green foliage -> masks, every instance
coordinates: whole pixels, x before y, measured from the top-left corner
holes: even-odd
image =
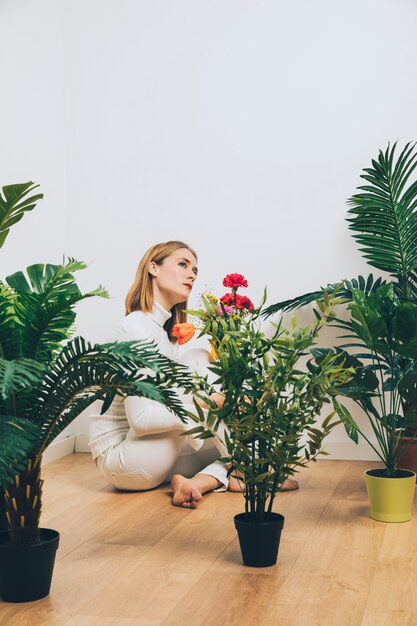
[[[370,294],[357,290],[353,290],[353,300],[349,307],[351,315],[349,320],[337,320],[336,325],[347,333],[343,336],[351,341],[343,347],[359,350],[349,357],[357,360],[358,366],[356,377],[361,383],[353,387],[346,386],[341,392],[355,401],[368,416],[379,447],[376,447],[354,421],[347,409],[334,400],[334,408],[344,423],[349,436],[357,442],[358,432],[365,438],[385,464],[387,476],[395,476],[395,471],[404,449],[400,442],[408,428],[417,426],[417,303],[403,302],[397,297],[391,284],[380,285],[378,290]]]
[[[291,331],[278,324],[272,337],[268,339],[260,328],[259,309],[244,314],[240,313],[220,314],[208,304],[200,317],[206,321],[203,332],[208,335],[219,357],[210,368],[216,377],[214,384],[219,384],[225,396],[223,407],[219,408],[212,404],[206,418],[200,408],[198,416],[189,415],[201,424],[191,431],[198,437],[213,436],[223,423],[227,430],[226,438],[227,456],[223,459],[230,464],[230,472],[242,474],[245,485],[246,512],[255,515],[260,522],[271,512],[275,496],[281,483],[309,461],[314,461],[319,453],[323,453],[323,439],[339,421],[333,419],[335,412],[331,412],[319,429],[316,424],[323,406],[340,386],[345,386],[354,374],[354,368],[346,368],[336,351],[330,350],[315,357],[310,352],[322,327],[333,314],[337,299],[334,293],[326,294],[324,303],[318,302],[316,313],[317,321],[310,327],[298,328],[294,319]],[[205,379],[196,378],[194,393],[210,404],[209,395],[213,390]],[[308,437],[304,444],[300,438],[303,433]],[[306,367],[301,366],[302,359],[306,359]]]
[[[74,279],[74,272],[85,269],[86,264],[70,258],[63,265],[36,264],[26,268],[26,274],[20,271],[6,278],[9,289],[3,288],[5,295],[4,304],[12,302],[13,317],[2,324],[2,332],[0,336],[0,345],[4,355],[8,358],[13,358],[17,346],[19,346],[19,353],[23,356],[47,363],[60,352],[62,342],[70,336],[70,329],[75,319],[74,307],[79,301],[95,296],[108,297],[106,290],[100,287],[93,291],[85,294],[81,293]],[[7,337],[9,332],[15,337],[11,355]],[[4,336],[5,342],[1,343]]]
[[[1,397],[4,401],[20,391],[30,389],[40,383],[45,372],[44,366],[36,361],[24,358],[10,360],[0,359],[0,391]]]
[[[39,186],[31,182],[4,186],[0,195],[0,249],[9,233],[10,227],[21,220],[25,212],[32,210],[39,199],[43,198],[43,194],[38,194],[27,197],[33,190]]]
[[[348,302],[352,300],[352,289],[360,289],[366,293],[370,293],[378,289],[380,285],[386,283],[380,278],[375,279],[371,273],[366,279],[362,276],[348,280],[344,280],[341,285],[338,283],[330,284],[320,290],[312,292],[287,300],[271,305],[262,311],[262,317],[268,317],[279,312],[291,311],[306,305],[319,301],[323,301],[324,291],[331,292],[338,287],[338,294],[340,302]]]
[[[414,278],[417,267],[417,215],[415,210],[417,206],[417,181],[406,187],[407,183],[417,164],[417,155],[415,151],[415,144],[408,143],[395,161],[396,142],[392,147],[388,146],[385,152],[380,151],[377,160],[372,160],[372,167],[365,168],[361,177],[368,183],[358,188],[361,192],[349,199],[350,210],[349,227],[355,233],[353,236],[360,246],[360,250],[371,265],[377,268],[388,272],[397,279],[403,290],[403,299],[409,299],[411,294],[409,276]]]

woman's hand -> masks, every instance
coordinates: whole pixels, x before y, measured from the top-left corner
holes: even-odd
[[[225,394],[221,393],[215,393],[210,396],[210,399],[214,401],[216,404],[218,408],[222,408],[225,400]]]
[[[210,396],[209,395],[210,400],[214,401],[218,408],[222,408],[224,403],[225,398],[225,394],[216,392]],[[207,409],[211,408],[207,403],[199,399],[196,399],[197,404],[202,408]]]

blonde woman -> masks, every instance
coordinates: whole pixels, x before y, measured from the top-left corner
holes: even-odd
[[[90,448],[96,464],[109,483],[120,490],[149,490],[171,479],[172,495],[172,504],[194,509],[208,491],[241,491],[241,486],[235,478],[227,478],[227,466],[215,459],[225,454],[225,447],[217,437],[203,441],[179,435],[195,425],[192,421],[187,425],[160,403],[143,397],[128,397],[124,401],[116,400],[105,415],[92,415],[90,422]],[[181,241],[170,241],[152,246],[140,261],[134,282],[126,298],[126,315],[120,325],[118,339],[122,341],[135,340],[154,340],[160,352],[173,360],[178,360],[176,339],[172,334],[173,325],[186,321],[186,315],[183,311],[188,308],[188,298],[197,277],[197,256],[194,250]],[[204,350],[191,350],[181,361],[200,373],[207,373],[208,353]],[[214,394],[212,398],[220,407],[223,401],[222,394]],[[193,412],[194,406],[188,398],[188,409]],[[294,488],[289,484],[282,487],[289,489]]]

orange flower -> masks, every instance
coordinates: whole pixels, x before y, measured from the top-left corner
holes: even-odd
[[[196,329],[194,325],[189,323],[181,323],[173,326],[172,335],[178,338],[178,344],[181,345],[185,344],[187,342],[194,336]]]

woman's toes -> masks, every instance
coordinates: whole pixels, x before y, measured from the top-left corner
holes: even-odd
[[[196,508],[196,504],[202,500],[202,495],[199,489],[195,485],[192,480],[186,478],[180,475],[174,476],[171,484],[173,493],[172,504],[176,506],[180,506],[184,508]]]
[[[203,498],[201,493],[196,487],[192,488],[191,493],[192,502],[196,502],[196,503],[200,502]]]

